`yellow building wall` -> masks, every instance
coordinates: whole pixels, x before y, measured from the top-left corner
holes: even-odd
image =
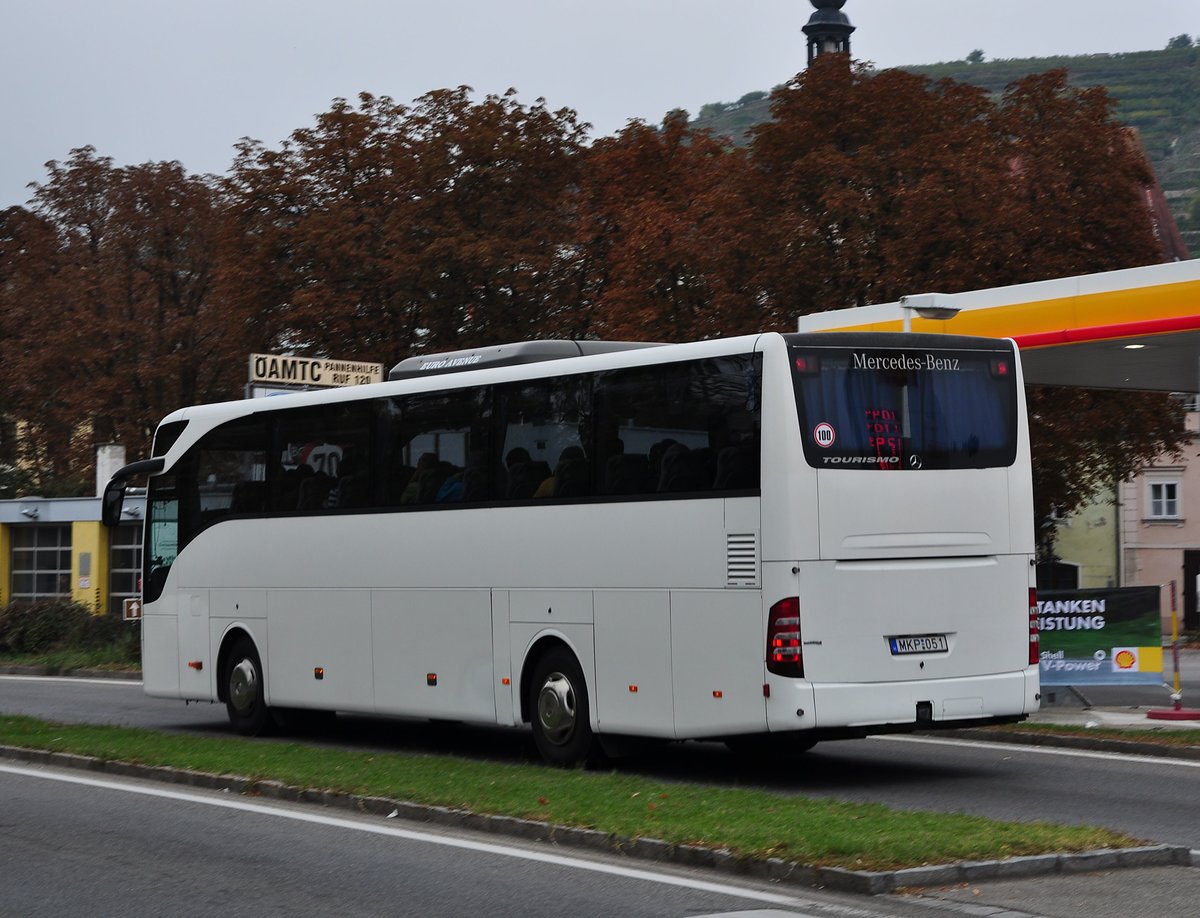
[[[90,608],[95,615],[106,613],[105,600],[107,593],[109,549],[108,532],[99,521],[77,521],[72,523],[72,600]]]
[[[1079,588],[1094,589],[1119,586],[1119,529],[1114,491],[1111,487],[1098,492],[1086,506],[1057,525],[1055,551],[1061,561],[1079,566]]]
[[[11,578],[11,546],[10,529],[8,525],[0,524],[0,605],[7,605],[10,600]]]

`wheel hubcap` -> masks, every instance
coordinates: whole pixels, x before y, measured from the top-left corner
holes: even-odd
[[[230,700],[236,710],[245,713],[253,709],[256,700],[258,681],[256,669],[250,659],[243,659],[233,667],[230,674],[229,685],[229,694]]]
[[[556,745],[562,745],[569,741],[574,730],[576,719],[575,696],[570,682],[563,674],[555,672],[547,677],[539,693],[538,702],[538,713],[539,723],[546,738]]]

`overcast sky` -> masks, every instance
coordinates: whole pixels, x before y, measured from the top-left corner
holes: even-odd
[[[573,107],[599,137],[616,132],[632,117],[657,123],[668,110],[682,106],[694,114],[707,102],[728,102],[784,82],[805,66],[805,39],[800,29],[814,10],[805,0],[270,0],[0,0],[0,208],[28,201],[27,183],[44,180],[46,160],[67,158],[71,149],[89,144],[119,165],[177,159],[192,173],[225,172],[238,139],[247,135],[274,146],[339,97],[353,98],[362,90],[406,102],[432,89],[467,84],[483,95],[515,88],[526,105],[544,96],[552,107]],[[1200,1],[1188,0],[847,0],[844,10],[857,29],[852,38],[853,56],[883,67],[961,59],[977,47],[990,59],[1162,49],[1175,34],[1200,35]]]

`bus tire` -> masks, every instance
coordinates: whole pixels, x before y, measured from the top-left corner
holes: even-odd
[[[550,764],[561,766],[582,765],[591,760],[596,753],[597,743],[590,726],[590,710],[586,684],[579,664],[574,655],[564,647],[555,647],[541,656],[534,667],[529,702],[534,740],[540,755]]]
[[[244,736],[257,736],[267,734],[273,724],[270,712],[265,702],[265,689],[261,660],[254,644],[248,637],[240,637],[232,647],[224,671],[226,680],[225,689],[227,713],[235,732]]]

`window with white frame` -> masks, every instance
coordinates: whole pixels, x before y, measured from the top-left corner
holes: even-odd
[[[125,599],[136,598],[139,594],[139,585],[141,561],[141,524],[123,524],[110,530],[109,611],[111,615],[121,616]]]
[[[1147,511],[1146,518],[1152,520],[1178,520],[1182,518],[1180,498],[1180,484],[1177,478],[1168,478],[1160,476],[1147,476]]]
[[[37,600],[69,597],[71,593],[71,525],[14,525],[11,537],[11,599],[18,602],[31,602]]]

